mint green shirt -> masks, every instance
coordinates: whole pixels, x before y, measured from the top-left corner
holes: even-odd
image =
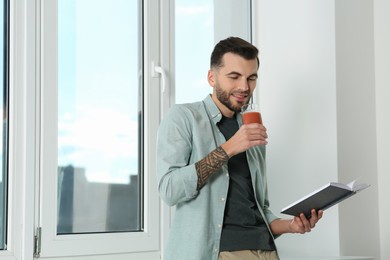
[[[219,247],[229,182],[229,176],[227,164],[223,165],[207,182],[198,192],[197,188],[197,175],[195,167],[195,163],[202,159],[211,152],[226,141],[223,135],[218,129],[217,124],[223,116],[210,96],[208,96],[201,102],[187,104],[175,105],[166,115],[159,128],[157,140],[157,169],[158,189],[161,197],[167,204],[176,208],[163,260],[218,260]],[[278,218],[269,210],[265,163],[265,146],[255,146],[246,151],[257,205],[267,224]],[[241,115],[237,115],[237,120],[240,126],[242,125]]]

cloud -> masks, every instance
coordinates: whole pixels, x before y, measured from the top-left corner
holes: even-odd
[[[128,182],[128,175],[137,174],[138,164],[138,116],[132,117],[126,113],[107,108],[85,107],[79,107],[74,115],[66,113],[59,120],[59,134],[58,138],[59,158],[59,166],[65,166],[71,164],[76,167],[84,168],[88,180],[110,182]]]

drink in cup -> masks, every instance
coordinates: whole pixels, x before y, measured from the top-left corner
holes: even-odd
[[[253,103],[251,103],[243,106],[241,109],[242,118],[243,124],[247,124],[256,123],[262,124],[262,120],[261,115],[259,111],[258,105]]]

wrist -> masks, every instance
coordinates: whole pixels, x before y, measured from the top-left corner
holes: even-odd
[[[294,233],[292,226],[293,220],[294,219],[292,219],[288,221],[288,232],[290,233]]]
[[[226,142],[220,146],[226,155],[229,159],[235,155],[230,146],[228,143],[229,142]]]

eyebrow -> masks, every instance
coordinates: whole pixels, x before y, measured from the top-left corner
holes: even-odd
[[[241,77],[242,74],[238,72],[233,71],[231,72],[230,72],[226,74],[225,75],[225,76],[236,75],[240,75]]]
[[[230,72],[224,75],[227,76],[231,76],[233,75],[242,76],[242,74],[238,72],[234,71]],[[254,73],[250,75],[249,76],[248,78],[254,77],[252,76],[258,77],[258,74],[256,73]]]

